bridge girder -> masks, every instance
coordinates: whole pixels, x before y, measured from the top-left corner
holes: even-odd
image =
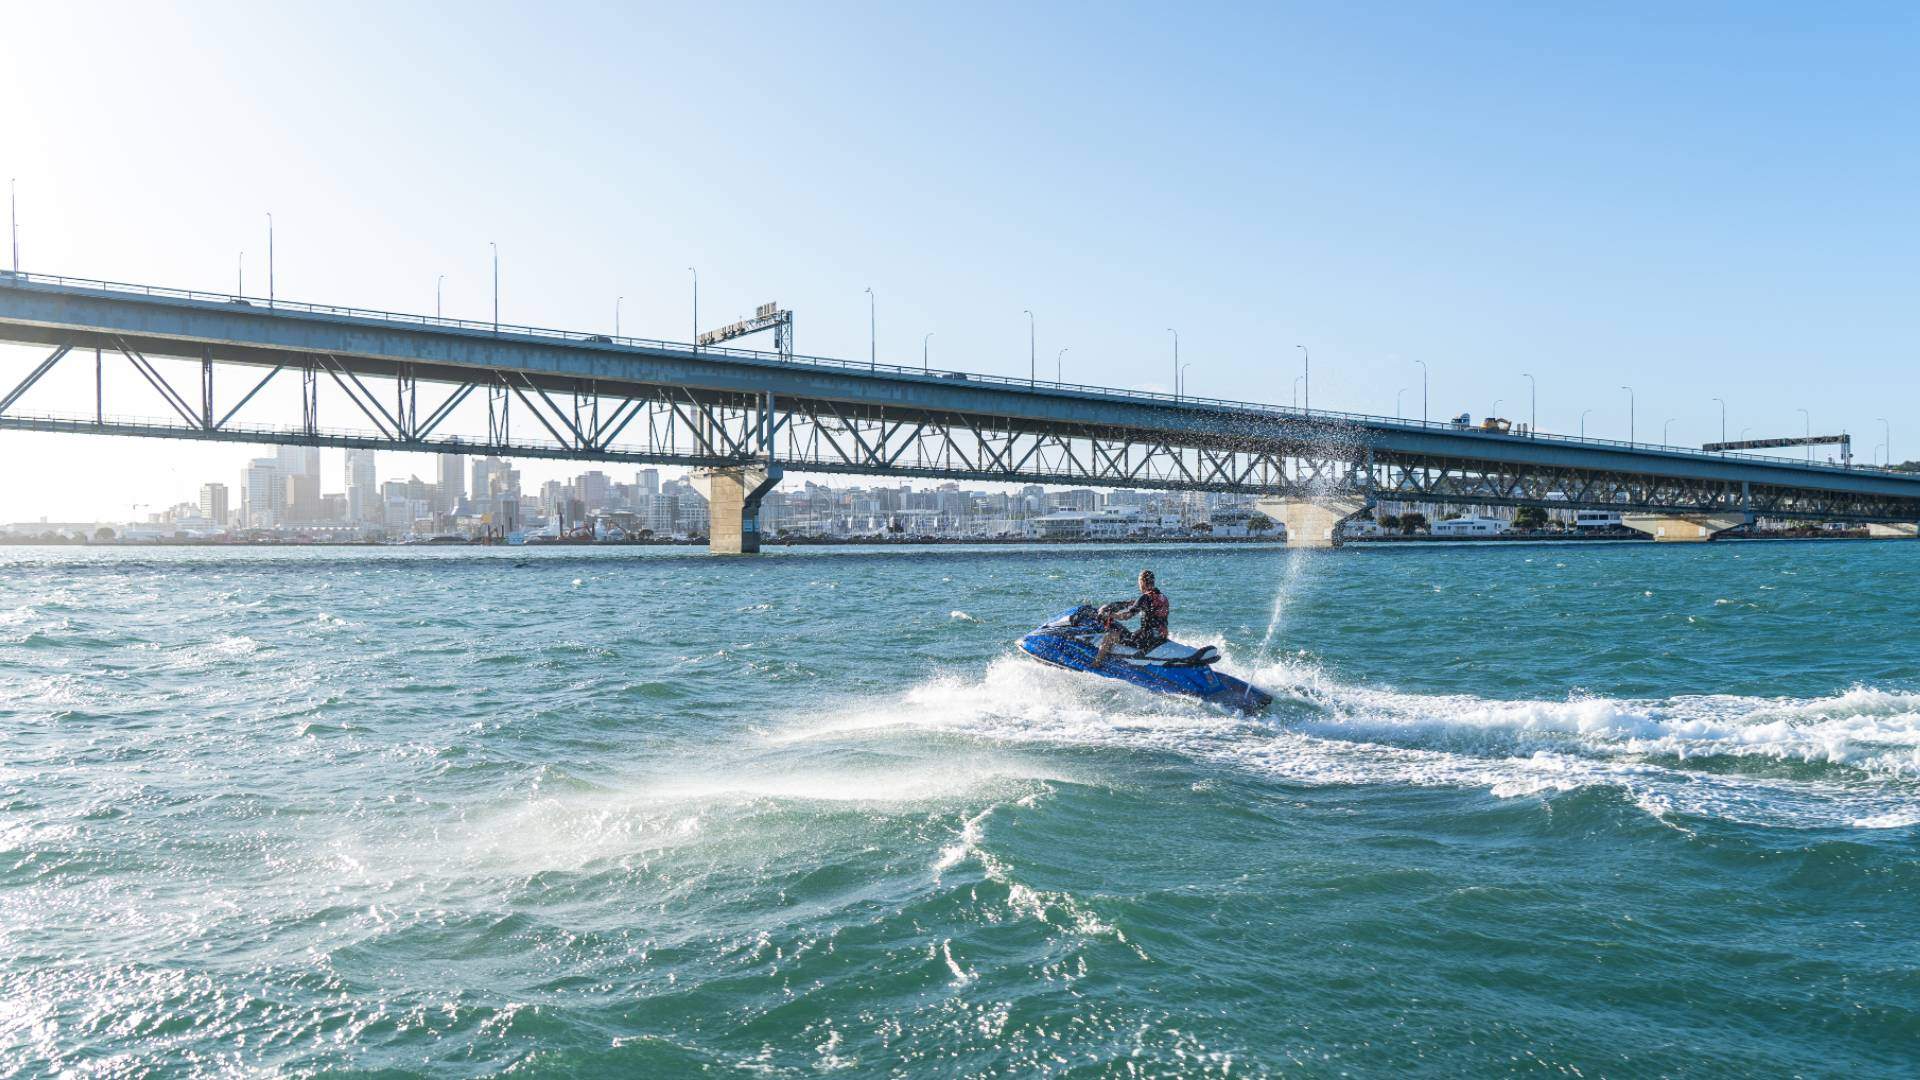
[[[750,367],[711,377],[673,354],[642,364],[592,362],[587,376],[538,365],[454,363],[458,350],[416,347],[420,360],[225,339],[202,326],[196,339],[0,318],[0,340],[41,343],[52,349],[0,399],[0,428],[96,434],[717,467],[775,461],[788,469],[824,473],[1446,503],[1753,515],[1859,521],[1920,521],[1920,480],[1735,461],[1700,455],[1661,454],[1425,429],[1406,432],[1336,416],[1228,410],[1219,403],[1148,407],[1095,400],[1043,407],[1046,393],[919,379],[937,393],[869,394],[842,368],[809,380],[802,364],[782,366],[757,383]],[[96,411],[89,417],[34,409],[34,390],[46,375],[79,354],[94,357]],[[106,381],[132,374],[165,406],[159,419],[106,413]],[[248,422],[261,392],[298,377],[299,425]],[[482,390],[488,416],[484,436],[451,435],[448,429]],[[322,424],[323,392],[349,404],[352,429]],[[189,314],[230,326],[232,313],[203,303]],[[197,388],[178,376],[182,360],[197,372]],[[246,310],[244,320],[275,319],[278,314]]]

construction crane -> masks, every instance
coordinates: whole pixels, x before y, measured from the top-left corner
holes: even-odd
[[[754,316],[700,334],[697,341],[700,346],[710,346],[766,330],[773,330],[775,352],[784,360],[791,360],[794,354],[793,335],[793,315],[791,311],[780,309],[775,301],[759,305]]]

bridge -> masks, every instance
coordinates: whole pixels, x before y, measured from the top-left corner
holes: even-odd
[[[776,353],[31,274],[0,272],[0,342],[47,349],[16,377],[0,370],[0,429],[689,466],[709,497],[713,551],[757,551],[759,503],[785,471],[1256,494],[1295,546],[1333,545],[1342,522],[1382,500],[1611,510],[1659,540],[1701,540],[1761,517],[1862,523],[1910,536],[1920,518],[1920,475],[1746,454],[1482,429],[1336,412],[792,354],[790,340]],[[91,391],[93,410],[73,412],[79,385]],[[299,422],[284,401],[299,398]]]

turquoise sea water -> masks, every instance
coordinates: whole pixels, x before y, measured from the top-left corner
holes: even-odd
[[[806,551],[729,560],[681,550],[0,550],[0,1073],[579,1075],[1781,1075],[1912,1076],[1920,1032],[1920,543],[1729,543],[1688,547],[1514,546],[1292,554],[1272,548]],[[1119,599],[1143,564],[1159,571],[1180,639],[1220,644],[1229,670],[1293,697],[1255,720],[1036,665],[1011,648],[1020,632],[1073,601]]]

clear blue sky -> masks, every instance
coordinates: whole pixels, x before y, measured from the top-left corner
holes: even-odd
[[[1167,326],[1179,327],[1193,393],[1288,402],[1303,342],[1313,348],[1315,405],[1392,414],[1397,388],[1418,415],[1421,358],[1432,367],[1432,415],[1490,411],[1525,420],[1528,371],[1538,376],[1543,429],[1625,435],[1627,382],[1637,387],[1642,439],[1672,416],[1675,443],[1716,438],[1722,395],[1734,433],[1798,433],[1804,406],[1818,429],[1849,428],[1867,458],[1889,416],[1898,457],[1920,457],[1920,6],[1718,5],[1323,5],[1114,9],[1102,6],[592,5],[14,5],[0,37],[0,175],[18,178],[25,269],[227,290],[245,248],[252,292],[263,283],[266,211],[277,219],[277,293],[286,297],[430,312],[441,272],[450,314],[488,316],[488,240],[501,248],[504,320],[573,328],[609,328],[619,294],[627,333],[686,336],[690,264],[700,267],[703,322],[713,325],[773,298],[794,309],[802,352],[865,355],[868,285],[876,291],[881,358],[917,361],[928,330],[936,365],[1024,373],[1031,307],[1044,369],[1064,345],[1068,378],[1147,388],[1171,383]],[[188,498],[203,479],[232,481],[256,449],[1,433],[0,460],[60,461],[60,470],[5,470],[0,517],[84,517]],[[0,380],[12,383],[28,358],[6,352]],[[531,479],[578,471],[578,466],[529,464]],[[383,472],[427,471],[396,455]]]

